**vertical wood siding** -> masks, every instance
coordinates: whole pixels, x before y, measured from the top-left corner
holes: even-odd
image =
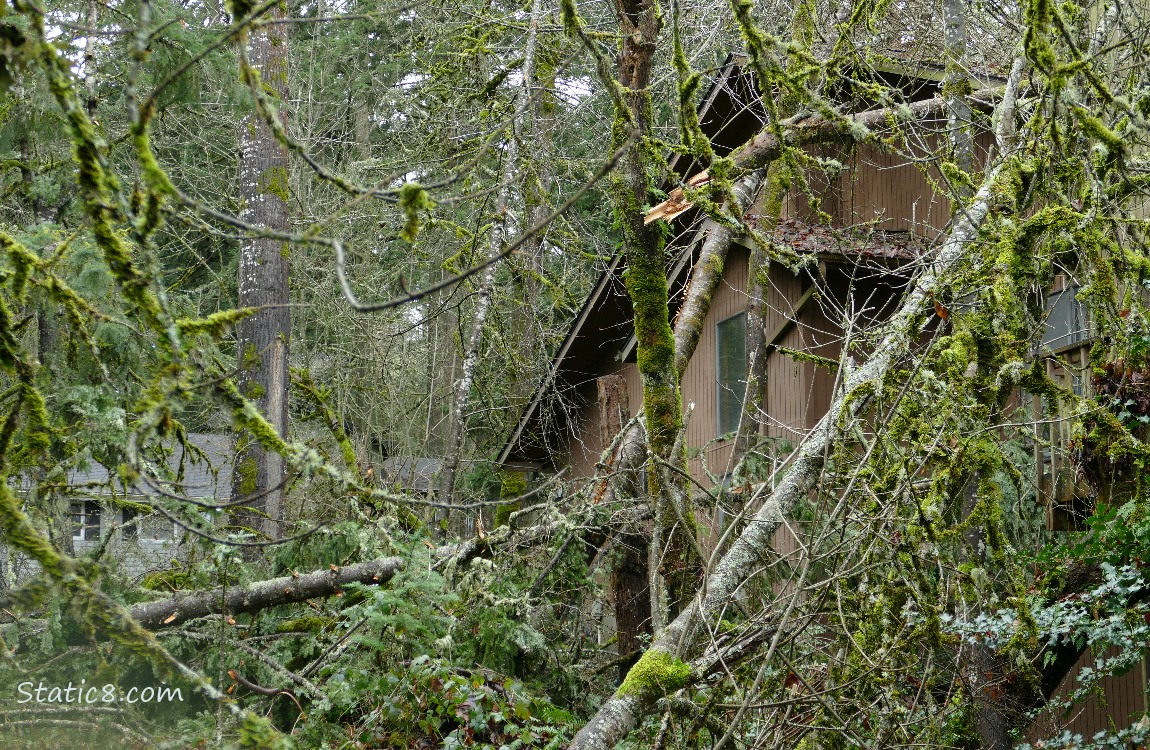
[[[721,475],[730,453],[730,440],[717,440],[718,424],[718,395],[716,333],[716,324],[725,319],[746,311],[749,302],[746,294],[749,253],[742,246],[732,245],[724,270],[723,278],[715,292],[694,355],[686,368],[682,382],[682,395],[684,406],[690,410],[687,432],[687,445],[692,457],[689,461],[689,470],[696,480],[708,484],[704,463],[715,475]]]
[[[1128,727],[1147,711],[1145,695],[1146,679],[1145,661],[1132,669],[1124,675],[1104,678],[1101,682],[1102,697],[1092,696],[1062,715],[1045,717],[1030,728],[1027,734],[1027,740],[1032,743],[1036,740],[1058,736],[1064,730],[1080,735],[1088,741],[1098,732]],[[1090,666],[1096,661],[1092,653],[1086,651],[1063,680],[1056,692],[1057,697],[1065,696],[1080,686],[1076,679],[1085,667]],[[1116,656],[1116,651],[1112,649],[1104,654],[1108,657]]]

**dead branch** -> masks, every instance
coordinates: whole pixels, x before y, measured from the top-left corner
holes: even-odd
[[[334,595],[351,583],[376,584],[386,582],[404,567],[403,559],[391,557],[378,559],[341,568],[333,565],[330,569],[262,581],[240,587],[218,588],[163,600],[134,605],[129,610],[132,617],[143,627],[153,630],[180,625],[189,620],[213,614],[245,614],[257,612],[269,607]]]

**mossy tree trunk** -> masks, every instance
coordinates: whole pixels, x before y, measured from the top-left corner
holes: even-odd
[[[531,236],[523,243],[521,257],[512,259],[516,298],[509,328],[521,343],[514,369],[510,374],[513,379],[513,398],[520,404],[525,404],[531,397],[539,380],[545,375],[550,359],[548,348],[545,274],[547,270],[545,248],[548,232],[544,231]],[[545,39],[539,46],[530,93],[532,104],[524,129],[525,133],[522,176],[524,215],[524,225],[529,227],[541,224],[552,210],[550,195],[554,178],[556,153],[555,132],[557,126],[556,71],[560,49]],[[532,19],[533,27],[546,22],[546,15]]]
[[[239,386],[243,394],[257,404],[276,432],[285,437],[288,429],[288,351],[290,334],[288,246],[282,241],[265,237],[255,237],[242,240],[239,261],[238,306],[262,308],[237,326],[236,341]],[[253,227],[282,232],[288,230],[288,154],[259,114],[254,111],[241,132],[239,176],[243,208],[239,217]],[[246,506],[255,509],[253,514],[238,514],[237,521],[272,539],[280,538],[284,513],[283,502],[284,465],[280,454],[265,449],[250,433],[242,432],[236,434],[236,457],[233,472],[232,490],[234,499],[247,498]],[[287,101],[288,47],[287,24],[275,24],[251,29],[246,44],[247,59],[266,95],[280,103]]]
[[[614,150],[622,147],[634,131],[639,137],[623,159],[612,188],[614,208],[622,231],[627,268],[624,281],[632,304],[638,368],[641,377],[650,461],[646,470],[646,494],[656,513],[649,544],[659,554],[657,566],[666,586],[667,602],[672,613],[679,611],[693,595],[697,581],[697,563],[689,559],[695,528],[690,507],[672,507],[673,499],[688,496],[684,489],[668,487],[669,475],[661,462],[683,463],[683,455],[673,455],[682,423],[682,409],[674,339],[668,308],[667,258],[663,228],[659,223],[644,224],[643,208],[650,202],[650,177],[662,156],[649,140],[652,124],[652,102],[649,87],[653,60],[662,23],[661,11],[655,0],[626,0],[619,5],[620,35],[623,39],[618,58],[617,82],[621,88],[612,136]],[[653,619],[661,620],[660,596],[653,590]],[[615,591],[615,597],[627,599],[631,592]],[[626,580],[639,580],[638,572]],[[641,567],[641,560],[635,559],[632,564]]]
[[[958,176],[957,185],[952,178],[951,189],[955,191],[960,199],[966,199],[973,191],[968,176],[974,169],[974,147],[971,123],[972,113],[970,105],[966,98],[973,89],[966,68],[966,48],[967,44],[966,21],[966,4],[960,0],[943,0],[943,19],[946,68],[943,92],[947,107],[949,143],[955,165],[963,174]]]

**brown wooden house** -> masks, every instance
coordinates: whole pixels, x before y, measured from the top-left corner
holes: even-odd
[[[945,114],[939,121],[921,123],[922,152],[901,157],[872,145],[820,147],[819,156],[839,160],[844,168],[832,180],[814,173],[808,178],[831,222],[817,221],[806,197],[790,195],[773,239],[811,260],[799,273],[772,263],[765,306],[768,353],[763,436],[777,443],[781,457],[828,411],[834,381],[834,372],[803,354],[837,360],[844,331],[844,306],[864,324],[886,316],[909,279],[901,270],[948,227],[951,202],[935,188],[943,179],[925,157],[945,132]],[[617,255],[600,277],[498,459],[508,469],[549,472],[562,467],[576,480],[592,478],[609,442],[640,407],[642,390],[636,361],[630,302],[621,277],[626,261]],[[681,396],[689,418],[686,437],[692,477],[707,487],[721,483],[731,471],[733,439],[742,409],[747,366],[745,330],[749,301],[749,241],[737,239],[727,255],[722,281],[712,300],[700,339],[682,380]],[[722,156],[761,131],[763,114],[753,80],[732,57],[718,72],[699,110],[700,123]],[[1090,329],[1068,280],[1050,290],[1051,309],[1042,346],[1051,376],[1081,390]],[[1077,508],[1065,450],[1065,424],[1047,424],[1035,449],[1038,496],[1046,506],[1049,528],[1071,528]],[[1090,702],[1057,726],[1088,736],[1101,729],[1126,726],[1145,711],[1146,668],[1103,681],[1108,700]],[[703,239],[703,218],[693,208],[673,217],[670,269],[672,316],[678,311]],[[939,95],[941,72],[926,65],[913,71],[895,65],[877,74],[913,102]],[[976,136],[976,158],[986,160],[994,137],[984,130]],[[685,179],[699,172],[701,166],[676,160],[670,164]],[[1063,683],[1068,686],[1089,658],[1084,657]],[[751,222],[762,207],[754,203],[745,217]],[[829,292],[836,304],[819,298]]]
[[[844,167],[834,181],[815,171],[808,178],[831,222],[817,222],[805,196],[791,195],[774,238],[811,262],[799,273],[772,265],[765,305],[769,346],[766,436],[794,442],[827,410],[833,378],[826,368],[785,353],[798,352],[836,359],[843,328],[818,301],[817,286],[845,295],[849,282],[863,318],[881,317],[907,281],[897,268],[914,259],[924,243],[938,236],[949,222],[949,201],[931,187],[942,179],[938,172],[869,145],[853,148],[822,146],[818,155],[840,161]],[[575,477],[591,477],[615,425],[636,413],[642,399],[629,300],[621,278],[626,262],[616,255],[598,281],[554,358],[549,374],[541,384],[498,459],[502,466],[527,470],[569,467]],[[687,434],[692,474],[699,480],[727,473],[732,441],[725,437],[736,430],[746,369],[744,336],[748,295],[749,240],[737,240],[727,256],[722,283],[713,297],[704,331],[682,380],[683,403],[692,407]],[[732,58],[719,70],[698,115],[719,156],[728,153],[762,129],[763,111],[751,76]],[[672,218],[671,306],[676,313],[703,240],[703,217],[694,208]],[[913,73],[891,66],[881,82],[902,90],[910,102],[933,98],[939,93],[940,71],[927,66]],[[675,158],[670,166],[687,179],[701,171],[699,165]],[[940,137],[945,120],[925,123],[926,147]],[[976,138],[976,148],[984,159],[993,138],[986,131]],[[761,206],[754,204],[746,215],[752,223]]]

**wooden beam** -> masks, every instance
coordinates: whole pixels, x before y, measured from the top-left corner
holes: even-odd
[[[767,336],[765,344],[765,357],[769,358],[770,354],[777,349],[780,342],[797,323],[798,318],[806,306],[814,296],[818,285],[812,282],[805,292],[798,299],[793,307],[791,316],[787,318],[781,323]]]

